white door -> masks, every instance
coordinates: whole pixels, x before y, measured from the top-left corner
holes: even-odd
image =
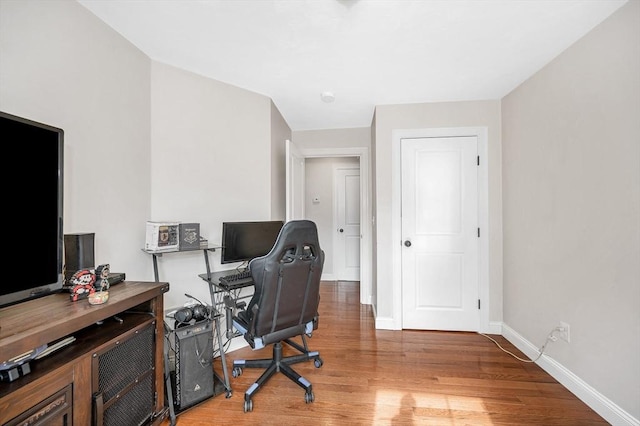
[[[477,136],[401,139],[402,190],[401,197],[402,219],[402,287],[403,329],[415,329],[474,331],[479,330],[480,322],[478,279],[478,253],[479,247],[478,228],[477,155]]]
[[[298,147],[289,140],[285,140],[286,174],[286,221],[297,219],[304,219],[304,197],[305,189],[305,160]]]
[[[335,170],[334,177],[335,187],[334,191],[335,195],[334,241],[334,257],[335,279],[345,281],[360,281],[360,247],[361,241],[360,218],[360,169],[346,169],[340,168]]]

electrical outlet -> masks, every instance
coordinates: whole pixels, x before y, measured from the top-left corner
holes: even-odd
[[[568,323],[564,322],[561,321],[559,326],[560,328],[561,326],[562,330],[558,332],[558,334],[559,338],[567,342],[568,343],[570,343],[570,326]]]

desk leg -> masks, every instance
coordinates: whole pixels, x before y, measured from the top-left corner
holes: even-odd
[[[152,254],[153,264],[154,273],[154,277],[156,282],[159,282],[159,276],[158,269],[157,256],[156,254]]]
[[[166,392],[169,408],[170,426],[176,426],[176,418],[172,388],[170,377],[169,349],[168,331],[165,323],[165,334],[164,357],[164,370]]]
[[[208,250],[206,249],[203,250],[204,255],[206,270],[207,276],[207,280],[211,280],[211,271],[209,259]]]
[[[215,324],[218,341],[220,356],[222,364],[223,376],[222,380],[226,391],[226,398],[230,398],[232,395],[232,390],[229,382],[227,366],[226,361],[226,357],[224,349],[223,339],[222,339],[220,323],[219,318],[215,318]]]

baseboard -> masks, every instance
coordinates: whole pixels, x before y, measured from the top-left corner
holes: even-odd
[[[586,404],[606,420],[614,426],[640,426],[640,421],[632,416],[596,390],[558,362],[544,353],[535,363],[539,366],[564,386]],[[505,324],[502,324],[502,335],[510,342],[531,359],[537,358],[539,348],[534,345]]]
[[[385,317],[375,317],[375,327],[376,329],[385,330],[395,330],[399,329],[395,326],[395,322],[393,318]]]
[[[491,334],[502,335],[502,322],[500,322],[490,321],[488,325],[486,330],[482,332],[486,334]]]

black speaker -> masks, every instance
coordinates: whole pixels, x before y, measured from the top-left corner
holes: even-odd
[[[208,319],[175,330],[175,371],[172,378],[175,392],[174,404],[178,410],[182,410],[214,395],[213,346],[212,320]]]
[[[65,284],[68,284],[70,279],[76,271],[83,269],[93,269],[95,266],[95,247],[95,233],[80,233],[76,234],[64,234],[64,245],[65,267],[64,265]]]

